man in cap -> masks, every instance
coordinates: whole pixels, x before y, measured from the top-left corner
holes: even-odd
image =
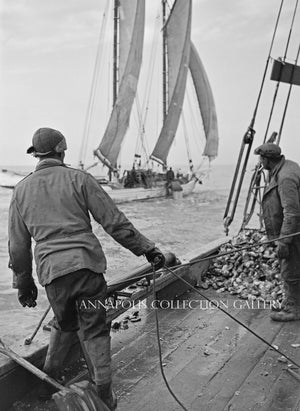
[[[262,203],[262,209],[266,232],[269,239],[279,238],[291,234],[300,232],[300,168],[298,164],[285,158],[281,153],[281,149],[278,145],[271,143],[265,143],[255,149],[254,153],[260,156],[260,160],[263,167],[269,171],[269,183],[264,192]],[[277,241],[277,254],[280,263],[281,273],[285,294],[285,298],[280,311],[271,314],[271,318],[275,321],[285,321],[300,320],[300,235],[287,238]]]
[[[37,297],[37,288],[32,276],[31,238],[36,242],[34,252],[38,279],[41,285],[45,287],[46,293],[56,318],[56,326],[52,327],[50,340],[59,341],[56,348],[61,350],[64,338],[80,329],[84,343],[84,347],[92,364],[94,378],[99,396],[112,411],[116,406],[116,399],[112,391],[111,382],[110,325],[106,323],[105,299],[106,295],[106,282],[103,275],[106,269],[106,259],[98,239],[93,233],[89,214],[118,242],[137,256],[144,255],[157,269],[164,265],[165,257],[155,244],[140,233],[117,207],[111,199],[92,176],[84,171],[67,167],[63,161],[67,147],[65,138],[59,131],[49,128],[41,128],[33,134],[32,145],[27,151],[39,159],[35,171],[18,183],[13,193],[9,213],[9,246],[10,266],[13,271],[13,287],[18,289],[18,298],[22,306],[35,307]],[[45,370],[55,376],[58,364],[48,362]],[[50,356],[56,357],[53,349]],[[92,310],[93,301],[97,308]]]

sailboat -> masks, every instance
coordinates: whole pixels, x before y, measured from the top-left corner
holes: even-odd
[[[203,155],[209,162],[217,156],[218,150],[218,131],[216,111],[212,92],[207,75],[196,48],[191,39],[192,0],[175,0],[169,13],[167,13],[167,0],[162,0],[162,72],[163,76],[162,87],[162,105],[163,119],[161,129],[151,154],[145,154],[144,167],[140,167],[142,154],[135,153],[135,170],[126,171],[122,179],[117,177],[120,171],[118,166],[121,149],[128,131],[134,103],[137,98],[137,92],[143,57],[145,22],[145,0],[115,0],[113,18],[114,25],[113,44],[113,107],[104,134],[98,146],[93,152],[95,156],[108,170],[110,180],[99,178],[99,182],[116,203],[152,198],[163,197],[169,192],[165,178],[168,165],[168,156],[176,135],[183,110],[184,99],[187,92],[187,81],[190,74],[198,103],[198,115],[201,119],[205,137],[205,144]],[[172,186],[184,196],[192,193],[197,183],[201,181],[201,177],[194,167],[190,152],[188,155],[189,177],[178,181]],[[7,185],[7,174],[0,177],[0,186],[12,189],[22,177],[13,176]],[[138,138],[145,139],[145,122],[142,118],[139,128],[141,132]],[[161,172],[152,171],[154,162],[162,168]],[[88,132],[87,120],[82,146],[83,148]],[[80,167],[89,171],[91,167],[84,167],[84,160],[79,160]],[[87,117],[91,115],[93,109],[90,105]],[[131,175],[134,171],[134,178],[130,180]],[[93,82],[98,81],[95,77]]]
[[[118,175],[118,160],[130,121],[133,106],[136,95],[143,57],[143,50],[145,19],[145,0],[115,0],[114,5],[113,84],[113,107],[106,129],[99,145],[94,151],[94,155],[108,168],[111,182],[105,187],[116,203],[151,198],[166,196],[166,183],[162,177],[165,173],[160,173],[160,181],[156,177],[149,165],[150,160],[162,166],[164,172],[168,167],[167,159],[175,138],[179,123],[187,87],[187,77],[190,72],[197,98],[206,140],[206,144],[203,153],[210,161],[217,156],[218,148],[218,131],[216,111],[212,92],[207,75],[195,46],[191,40],[192,0],[175,0],[168,16],[166,9],[167,4],[166,0],[162,1],[163,38],[162,43],[163,61],[162,65],[163,79],[163,124],[152,153],[146,159],[144,167],[140,168],[141,160],[137,161],[142,155],[135,153],[134,172],[136,179],[128,185],[131,171],[127,171],[121,185],[113,182],[111,177]],[[192,193],[199,179],[194,171],[194,167],[191,159],[189,159],[190,179],[176,187],[185,195]],[[144,131],[144,123],[139,128]]]

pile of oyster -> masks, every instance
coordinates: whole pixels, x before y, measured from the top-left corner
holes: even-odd
[[[220,253],[233,252],[227,255],[221,256],[213,260],[208,271],[202,281],[201,288],[213,287],[219,293],[224,292],[228,292],[233,295],[237,295],[239,298],[251,300],[276,300],[281,301],[283,296],[283,291],[280,279],[280,270],[278,261],[276,257],[276,247],[274,243],[268,244],[263,244],[244,250],[239,251],[239,249],[247,246],[251,246],[268,240],[263,233],[257,230],[248,230],[244,231],[232,240],[221,247]]]

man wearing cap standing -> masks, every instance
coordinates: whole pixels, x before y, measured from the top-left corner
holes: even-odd
[[[271,143],[266,143],[255,149],[254,153],[260,156],[260,160],[263,167],[269,171],[269,183],[264,192],[262,203],[262,209],[266,232],[269,239],[273,239],[300,232],[300,168],[298,164],[285,158],[281,153],[281,149],[278,145]],[[300,235],[288,238],[277,241],[277,254],[280,263],[281,273],[285,294],[285,298],[280,311],[271,314],[271,318],[275,321],[285,321],[300,320]]]
[[[106,322],[106,312],[104,307],[106,294],[106,282],[103,275],[106,269],[106,260],[99,241],[93,233],[89,213],[120,244],[138,256],[143,255],[158,268],[164,265],[165,257],[154,243],[140,233],[117,207],[111,199],[91,175],[83,171],[67,167],[63,161],[67,147],[65,138],[59,131],[49,128],[40,128],[33,136],[32,145],[27,151],[39,159],[36,170],[16,185],[11,201],[9,213],[9,246],[10,266],[13,271],[13,287],[18,289],[18,297],[22,306],[35,307],[38,293],[32,275],[31,238],[36,242],[34,251],[37,273],[40,284],[45,287],[46,293],[56,318],[57,324],[51,331],[51,337],[56,338],[73,333],[79,329],[82,334],[85,349],[92,363],[95,383],[99,395],[111,410],[116,409],[116,400],[112,392],[111,381],[110,327]],[[55,376],[55,366],[48,363],[45,371]],[[97,308],[91,309],[93,301]]]

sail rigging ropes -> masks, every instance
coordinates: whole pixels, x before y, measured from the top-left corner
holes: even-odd
[[[148,73],[146,76],[147,81],[143,101],[141,106],[140,104],[137,91],[135,100],[138,119],[138,134],[136,143],[135,154],[141,155],[143,151],[147,162],[149,161],[150,156],[150,152],[145,135],[145,129],[149,108],[151,89],[153,85],[154,72],[156,60],[158,44],[158,37],[160,32],[159,28],[160,22],[160,12],[157,12],[154,28],[153,34],[152,43],[150,54],[150,63],[148,69]]]
[[[79,164],[83,165],[85,161],[87,149],[88,140],[90,135],[90,131],[91,121],[94,110],[96,94],[97,87],[98,81],[100,77],[100,70],[104,68],[101,64],[104,46],[104,34],[106,30],[108,18],[107,18],[110,2],[111,1],[107,0],[106,4],[102,18],[101,28],[100,29],[96,57],[94,65],[92,81],[89,97],[84,126],[83,135],[81,146],[79,154]]]
[[[277,82],[275,90],[272,104],[271,108],[268,122],[263,142],[266,142],[270,124],[272,119],[274,109],[278,94],[279,87],[281,74],[284,66],[282,65],[281,65],[279,74],[279,78]],[[294,27],[295,17],[297,12],[298,6],[298,1],[300,0],[296,0],[291,23],[285,49],[284,55],[282,59],[282,63],[284,64],[286,60],[288,51],[289,49],[292,32]],[[278,138],[278,145],[280,140],[281,135],[280,134],[282,133],[279,133]],[[284,117],[281,124],[283,125]],[[295,65],[296,63],[297,65],[297,59],[296,61]],[[279,128],[282,129],[282,126]]]
[[[251,120],[247,130],[243,137],[229,195],[223,218],[224,226],[226,235],[228,235],[230,225],[233,221],[242,186],[255,133],[254,126],[266,78],[267,71],[272,58],[271,55],[278,30],[279,23],[283,8],[284,0],[281,1],[272,37],[269,51],[257,99]],[[258,164],[255,170],[256,176],[252,180],[248,192],[247,199],[244,211],[244,217],[242,227],[243,229],[252,217],[257,198],[259,194],[259,184],[261,175],[261,171]],[[278,76],[272,104],[263,142],[266,142],[277,96],[280,80],[281,82],[281,73],[284,69],[285,62],[290,43],[292,33],[294,29],[295,16],[298,10],[298,0],[296,0],[294,8],[284,55]],[[283,114],[279,133],[277,139],[277,145],[279,143],[286,114],[289,102],[290,95],[293,84],[293,73],[296,68],[300,51],[300,43],[290,80],[290,89],[286,101],[285,108]],[[247,211],[251,202],[250,212]]]

